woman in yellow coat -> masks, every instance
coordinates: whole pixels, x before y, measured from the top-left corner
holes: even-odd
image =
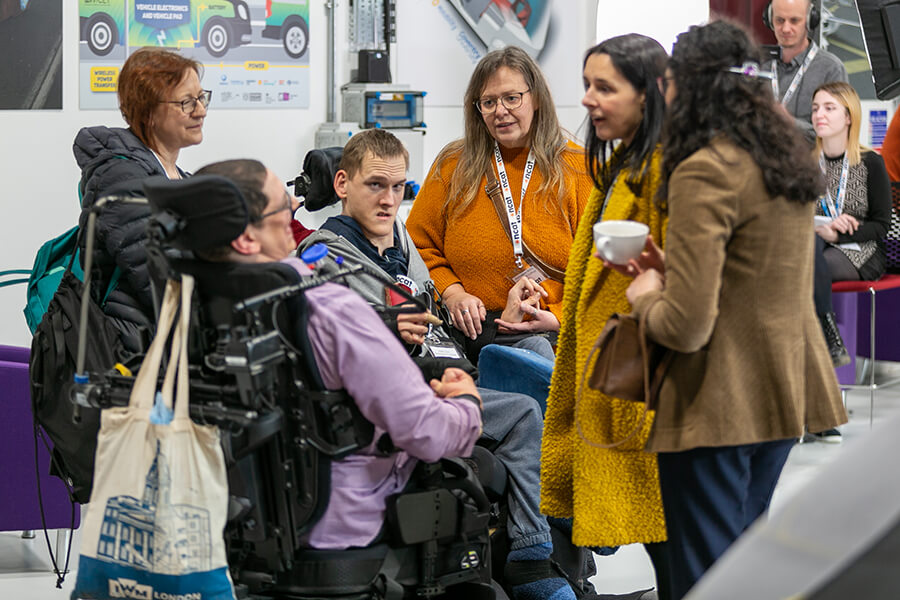
[[[555,368],[546,413],[542,449],[541,510],[550,517],[573,518],[573,542],[585,546],[612,546],[665,541],[666,535],[655,454],[643,451],[653,419],[649,416],[638,434],[616,448],[597,447],[624,439],[640,422],[643,406],[607,396],[585,387],[576,420],[576,396],[588,353],[608,319],[614,312],[627,313],[632,310],[624,294],[631,280],[594,257],[592,229],[596,221],[628,219],[646,223],[656,244],[664,245],[666,213],[656,200],[660,169],[658,145],[664,112],[664,101],[660,88],[668,55],[656,41],[642,35],[630,34],[608,39],[588,51],[584,63],[585,95],[581,103],[587,108],[591,124],[587,136],[587,165],[596,186],[578,227],[570,253],[564,287],[563,314]]]

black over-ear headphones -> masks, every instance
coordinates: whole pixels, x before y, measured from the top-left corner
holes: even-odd
[[[812,32],[819,26],[821,18],[820,12],[816,0],[809,0],[809,7],[807,15],[807,32]],[[763,22],[769,29],[774,30],[773,19],[773,14],[772,2],[770,1],[765,8],[762,16]]]

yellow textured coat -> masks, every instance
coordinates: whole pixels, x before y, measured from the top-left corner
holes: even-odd
[[[615,312],[628,313],[632,310],[624,292],[632,279],[603,267],[602,261],[594,257],[592,226],[598,220],[606,190],[594,190],[578,227],[569,258],[564,290],[563,315],[556,361],[546,413],[542,450],[541,487],[541,511],[549,516],[574,517],[573,542],[585,546],[605,546],[664,541],[666,533],[659,483],[656,455],[643,450],[653,422],[651,413],[639,434],[622,446],[612,449],[598,448],[587,443],[577,431],[575,419],[576,390],[579,385],[587,356],[609,317]],[[609,397],[585,386],[578,414],[584,438],[597,444],[606,444],[622,440],[639,423],[643,410],[643,405]],[[657,152],[649,170],[649,178],[640,197],[635,196],[626,183],[627,172],[623,172],[615,182],[602,220],[635,220],[648,224],[653,238],[661,246],[664,242],[666,219],[653,201],[659,184],[659,156]]]

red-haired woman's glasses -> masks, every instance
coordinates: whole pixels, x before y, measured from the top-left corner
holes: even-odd
[[[168,103],[180,105],[182,110],[185,114],[190,115],[195,111],[198,103],[207,108],[211,100],[212,90],[203,90],[198,97],[179,101],[161,101],[161,103]]]

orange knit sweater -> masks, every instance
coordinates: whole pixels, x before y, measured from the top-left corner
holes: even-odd
[[[476,199],[464,213],[456,216],[448,224],[443,218],[442,205],[450,187],[450,179],[456,167],[458,156],[451,156],[442,166],[438,177],[434,164],[419,192],[406,222],[409,233],[423,258],[440,293],[453,283],[461,283],[467,292],[481,299],[488,310],[501,310],[506,306],[507,294],[514,282],[509,277],[516,271],[512,245],[505,232],[506,222],[501,221],[484,189],[486,178],[481,178]],[[532,251],[548,264],[564,270],[577,226],[594,185],[585,170],[583,149],[570,143],[569,150],[562,155],[571,168],[565,178],[566,192],[562,200],[562,214],[536,192],[542,184],[542,174],[535,168],[521,209],[523,237]],[[502,151],[513,197],[518,204],[528,151],[524,149]],[[549,294],[542,307],[550,310],[562,321],[563,284],[548,279],[541,284]]]

